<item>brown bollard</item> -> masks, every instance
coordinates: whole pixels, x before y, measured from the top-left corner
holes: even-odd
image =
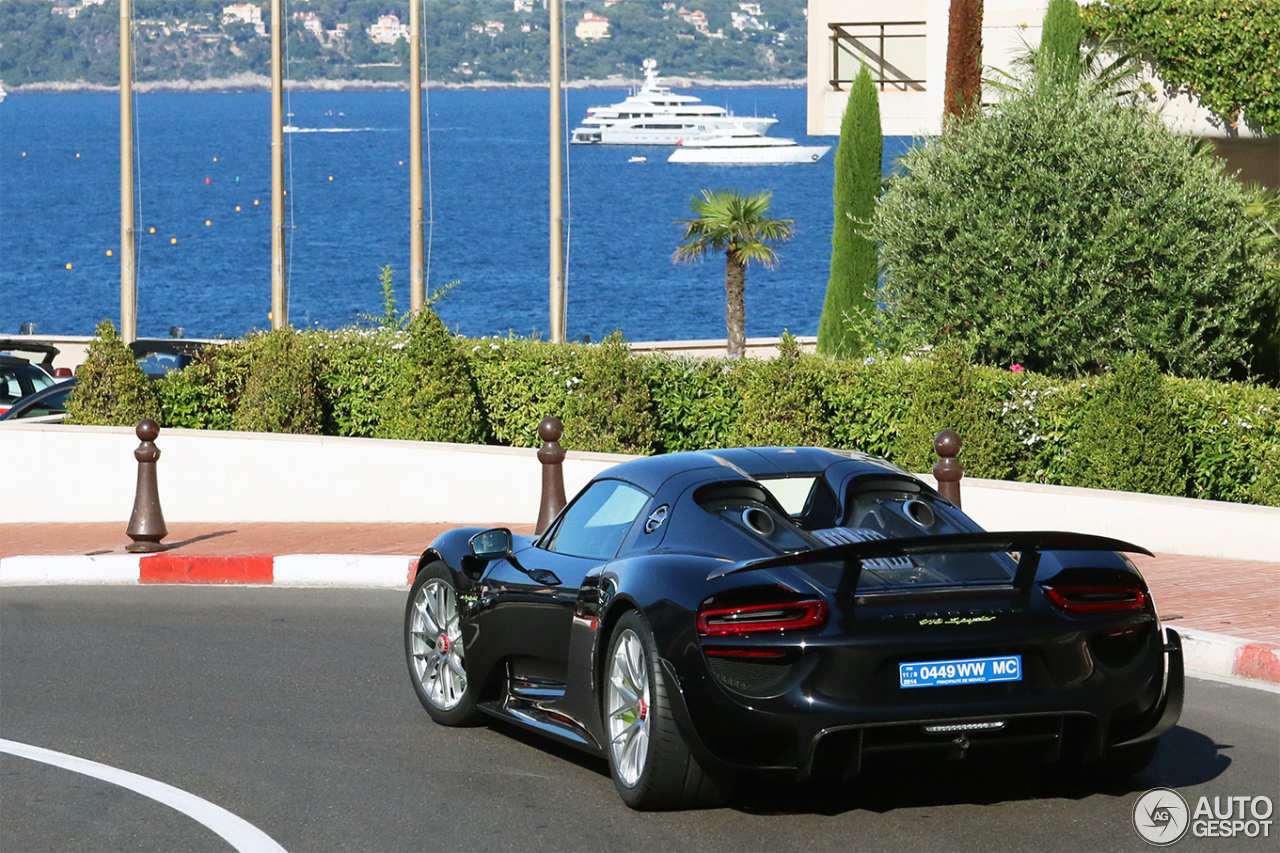
[[[947,429],[938,433],[934,442],[935,451],[940,458],[931,471],[936,479],[939,493],[958,508],[961,508],[960,482],[963,476],[963,466],[957,457],[961,451],[961,437],[955,431]]]
[[[542,463],[542,481],[540,507],[535,532],[540,534],[547,529],[566,503],[562,464],[566,454],[559,441],[563,434],[563,425],[560,419],[555,417],[547,417],[541,421],[538,427],[538,434],[544,443],[537,453],[538,460]]]
[[[168,533],[163,516],[158,493],[156,465],[160,452],[154,443],[161,429],[155,420],[147,418],[139,422],[136,428],[136,435],[142,442],[133,453],[138,463],[137,485],[133,510],[126,533],[134,542],[126,546],[127,551],[137,553],[148,553],[168,550],[161,541]]]

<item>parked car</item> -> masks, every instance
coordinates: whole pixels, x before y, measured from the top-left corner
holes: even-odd
[[[49,373],[21,358],[0,354],[0,416],[19,400],[53,384],[55,380]]]
[[[1097,536],[1057,532],[987,532],[921,480],[868,455],[810,448],[754,448],[680,453],[625,462],[594,477],[539,537],[518,536],[505,529],[459,528],[439,536],[423,554],[408,597],[403,639],[413,688],[429,715],[440,725],[463,725],[494,716],[607,759],[617,791],[626,804],[637,809],[682,808],[719,802],[743,773],[770,773],[791,780],[848,778],[882,761],[1019,760],[1109,774],[1133,774],[1153,760],[1159,737],[1179,719],[1183,693],[1182,657],[1177,632],[1162,629],[1148,586],[1126,553],[1149,553],[1136,545]]]
[[[206,341],[190,339],[139,339],[129,345],[139,365],[150,378],[159,378],[174,370],[184,368],[194,361],[201,351],[207,345]]]
[[[66,401],[77,382],[77,378],[71,377],[46,387],[17,401],[0,415],[0,422],[23,420],[29,423],[61,423],[66,417]]]

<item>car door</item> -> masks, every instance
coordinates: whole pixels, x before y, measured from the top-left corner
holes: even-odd
[[[509,678],[550,691],[563,691],[566,685],[569,645],[574,607],[584,579],[589,572],[613,558],[651,496],[624,481],[608,479],[591,483],[560,516],[553,528],[533,546],[513,554],[511,559],[493,562],[481,581],[480,598],[486,602],[484,616],[477,622],[490,650],[501,648],[509,662]]]

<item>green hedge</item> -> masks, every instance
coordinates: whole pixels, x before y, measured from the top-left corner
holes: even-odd
[[[969,476],[1139,491],[1280,506],[1280,392],[1263,386],[1163,377],[1149,357],[1128,357],[1104,375],[1072,380],[972,364],[958,345],[917,356],[841,361],[802,353],[790,338],[774,361],[632,354],[618,335],[598,344],[555,344],[515,338],[464,339],[450,335],[428,311],[408,331],[355,329],[259,334],[208,351],[197,363],[156,383],[164,426],[245,429],[268,423],[281,431],[476,442],[528,447],[538,446],[537,423],[553,414],[565,420],[564,446],[572,450],[653,453],[727,446],[812,444],[863,450],[919,472],[932,468],[932,437],[943,428],[956,429],[965,441],[961,459]]]

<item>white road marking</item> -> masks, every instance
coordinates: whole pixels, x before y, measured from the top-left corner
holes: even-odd
[[[59,767],[102,780],[133,791],[177,810],[208,828],[231,844],[235,849],[244,853],[285,853],[285,849],[260,830],[236,815],[206,800],[162,782],[103,764],[67,754],[0,738],[0,752]]]

